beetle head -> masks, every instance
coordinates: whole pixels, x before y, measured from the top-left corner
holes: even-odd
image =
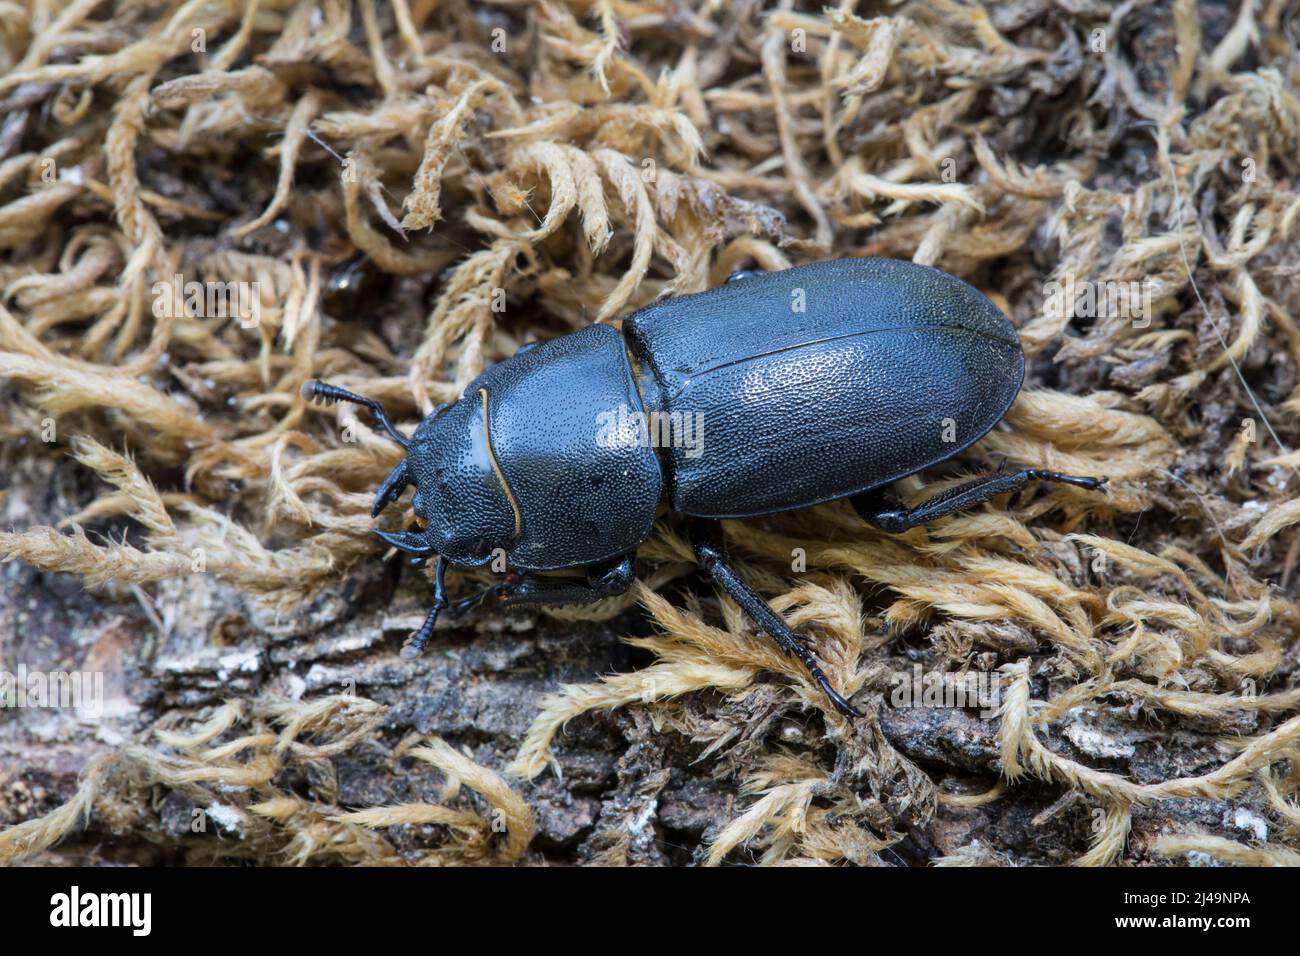
[[[303,387],[303,396],[331,401],[348,401],[367,406],[384,429],[408,451],[406,457],[389,474],[377,492],[371,509],[374,517],[400,497],[408,485],[416,488],[412,503],[420,531],[374,532],[385,542],[404,551],[421,556],[437,554],[457,565],[476,566],[489,562],[495,549],[508,547],[519,532],[518,511],[494,457],[487,427],[487,391],[470,394],[451,406],[439,405],[423,420],[409,440],[396,430],[378,402],[314,380]]]
[[[406,460],[395,471],[405,469],[398,481],[406,480],[417,488],[411,505],[423,528],[418,534],[420,553],[437,553],[455,564],[473,566],[487,564],[496,548],[508,548],[519,532],[518,513],[496,461],[487,428],[487,406],[485,394],[470,393],[448,408],[435,409],[416,429]],[[378,509],[387,504],[382,487],[375,503]],[[384,535],[385,539],[408,551],[412,549]]]

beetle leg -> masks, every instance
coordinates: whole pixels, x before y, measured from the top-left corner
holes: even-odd
[[[818,685],[838,711],[846,717],[862,717],[861,713],[835,690],[806,643],[762,598],[742,581],[731,566],[721,543],[720,529],[716,522],[693,522],[691,528],[692,544],[698,564],[730,595],[755,624],[773,638],[784,653],[798,657]]]
[[[400,652],[400,657],[412,659],[420,655],[431,636],[437,621],[442,613],[455,617],[481,604],[487,599],[510,589],[512,584],[499,584],[489,587],[449,605],[446,598],[445,573],[447,562],[439,555],[435,567],[435,579],[434,600],[421,627],[408,638]],[[423,557],[412,560],[423,562],[428,559]]]
[[[623,593],[629,588],[635,577],[635,566],[633,556],[627,555],[616,563],[591,575],[585,580],[528,574],[513,576],[512,580],[487,587],[448,606],[444,599],[440,604],[435,593],[435,609],[431,609],[430,616],[435,620],[444,607],[449,615],[458,616],[491,600],[500,598],[507,607],[520,604],[575,605],[588,604]],[[440,562],[437,573],[441,574],[442,567]],[[431,632],[432,625],[426,622]]]
[[[626,592],[635,578],[634,556],[630,554],[603,568],[593,568],[586,579],[552,577],[525,573],[516,584],[506,586],[502,593],[506,607],[522,604],[575,605],[588,604]]]
[[[398,654],[405,659],[413,659],[420,655],[432,634],[440,613],[447,606],[445,582],[446,560],[439,555],[435,568],[435,581],[433,602],[420,628],[409,637]]]
[[[1001,472],[975,479],[932,497],[910,509],[886,502],[877,492],[870,492],[854,496],[851,501],[855,509],[862,518],[877,528],[890,533],[899,533],[982,503],[997,495],[1020,490],[1032,480],[1049,481],[1069,484],[1092,490],[1101,488],[1107,481],[1103,478],[1073,476],[1037,469],[1024,469],[1013,473]]]
[[[451,605],[449,614],[458,615],[481,604],[487,599],[502,596],[507,606],[522,603],[537,603],[558,605],[587,604],[625,592],[634,580],[635,568],[633,556],[627,555],[611,566],[590,576],[586,581],[527,574],[514,581],[490,586]],[[439,555],[435,568],[435,584],[433,601],[420,628],[407,639],[399,653],[403,659],[414,659],[422,653],[442,612],[448,609],[445,582],[446,560]]]
[[[501,583],[487,587],[452,604],[448,613],[454,616],[458,616],[504,594],[508,593],[513,586],[511,583]]]

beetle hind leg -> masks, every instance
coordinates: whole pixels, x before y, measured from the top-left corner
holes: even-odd
[[[755,592],[741,580],[729,563],[716,522],[695,522],[691,529],[692,544],[698,563],[737,603],[758,627],[774,639],[785,654],[797,657],[838,712],[847,717],[862,717],[861,713],[836,691],[805,641]]]
[[[948,490],[924,501],[910,509],[887,501],[877,492],[863,493],[850,499],[854,508],[863,519],[881,530],[891,533],[899,533],[982,503],[998,495],[1019,490],[1034,480],[1069,484],[1092,490],[1105,486],[1106,478],[1073,476],[1039,469],[1023,469],[1016,472],[1000,472],[975,479]]]

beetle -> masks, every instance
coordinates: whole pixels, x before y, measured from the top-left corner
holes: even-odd
[[[795,654],[841,714],[860,715],[832,686],[808,646],[735,572],[722,545],[719,519],[765,516],[847,497],[866,521],[889,534],[902,532],[1041,480],[1097,490],[1106,480],[1031,469],[980,476],[907,509],[883,494],[889,484],[950,458],[982,437],[1003,418],[1024,381],[1024,355],[1014,326],[987,297],[960,279],[928,266],[888,259],[855,258],[817,262],[777,272],[741,272],[711,291],[659,300],[624,319],[621,330],[601,323],[542,343],[529,343],[473,380],[454,404],[435,407],[408,438],[392,424],[379,402],[325,383],[309,380],[302,389],[306,399],[359,403],[406,453],[373,498],[374,517],[411,486],[418,531],[375,532],[382,540],[423,562],[436,554],[433,601],[425,619],[401,650],[404,658],[421,654],[447,601],[446,566],[477,567],[503,552],[513,572],[505,580],[452,606],[458,612],[493,597],[510,604],[587,604],[626,591],[634,580],[635,549],[649,536],[661,500],[686,517],[697,563],[786,654]],[[697,441],[681,440],[690,421],[698,422]],[[584,572],[558,577],[546,573],[564,569]]]

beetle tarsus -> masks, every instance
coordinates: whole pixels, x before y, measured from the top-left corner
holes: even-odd
[[[436,603],[430,608],[420,628],[410,636],[400,649],[399,654],[401,658],[409,660],[417,658],[421,655],[434,630],[438,617],[445,606]]]

